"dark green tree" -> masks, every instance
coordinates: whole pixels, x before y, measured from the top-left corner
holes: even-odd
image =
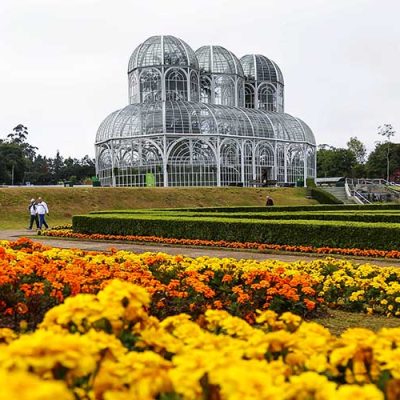
[[[377,143],[374,150],[370,154],[367,161],[366,166],[367,177],[374,178],[387,179],[388,175],[390,176],[396,170],[400,168],[400,144],[385,142],[387,143]],[[391,162],[388,164],[388,160]],[[387,169],[389,164],[389,170]]]
[[[21,147],[15,143],[11,143],[7,141],[0,141],[0,183],[11,185],[23,183],[26,169],[26,161]]]
[[[337,148],[325,144],[318,146],[317,154],[317,169],[318,177],[331,177],[348,176],[352,176],[352,171],[356,163],[356,157],[354,153],[348,149],[341,148]]]
[[[64,164],[64,160],[62,156],[60,154],[59,150],[57,150],[56,157],[53,159],[49,159],[49,165],[50,171],[52,178],[52,182],[54,183],[58,183],[58,182],[66,179],[66,178],[63,173]]]

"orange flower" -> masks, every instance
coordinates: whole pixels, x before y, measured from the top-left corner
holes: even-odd
[[[232,275],[228,274],[225,274],[222,279],[223,284],[224,283],[228,283],[232,281],[233,279]]]
[[[310,300],[306,299],[304,299],[304,304],[305,304],[308,311],[311,311],[315,309],[316,305],[316,303]]]

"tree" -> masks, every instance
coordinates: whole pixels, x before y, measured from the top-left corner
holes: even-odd
[[[396,133],[391,124],[384,124],[383,126],[379,126],[378,129],[378,134],[381,135],[387,139],[386,144],[387,142],[387,149],[386,166],[387,164],[386,173],[386,180],[389,181],[390,171],[390,138],[396,134],[394,133]]]
[[[47,158],[35,153],[39,149],[27,143],[28,132],[28,128],[22,124],[18,124],[13,130],[5,139],[0,139],[0,184],[23,184],[26,182],[30,182],[34,184],[55,184],[62,180],[73,180],[77,183],[81,183],[95,175],[95,162],[86,154],[81,160],[69,157],[65,159],[61,156],[58,150],[54,158]]]
[[[356,161],[352,168],[352,172],[351,173],[352,177],[357,178],[365,177],[365,159],[367,151],[365,145],[356,137],[351,137],[347,143],[347,147],[349,151],[350,151],[354,154]]]
[[[27,138],[28,133],[27,128],[22,124],[18,124],[17,126],[13,128],[13,132],[7,135],[9,141],[16,144],[20,144],[24,142]]]
[[[317,165],[318,177],[329,177],[350,176],[354,167],[357,163],[355,154],[351,151],[347,149],[341,148],[337,148],[330,146],[326,145],[318,146],[317,157]]]
[[[377,143],[374,150],[370,154],[366,163],[366,169],[368,178],[380,178],[387,177],[387,168],[388,152],[389,150],[390,166],[389,174],[397,169],[400,169],[400,144],[392,143],[390,146],[389,143]]]
[[[365,145],[356,137],[351,137],[347,143],[347,148],[354,153],[357,163],[362,164],[366,163],[365,162],[365,158],[367,151]]]
[[[63,174],[64,160],[62,156],[60,154],[59,150],[57,150],[56,157],[53,159],[49,159],[50,170],[52,177],[52,179],[53,183],[57,183],[61,180],[66,179],[66,178]]]
[[[10,143],[6,141],[1,141],[0,146],[0,183],[4,183],[12,185],[19,184],[23,182],[26,165],[25,159],[22,151],[21,147],[14,143]]]

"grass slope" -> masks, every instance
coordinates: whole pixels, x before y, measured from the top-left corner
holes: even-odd
[[[13,229],[26,227],[29,219],[27,207],[31,198],[36,198],[40,196],[47,202],[50,210],[50,215],[47,220],[50,226],[71,223],[71,216],[78,214],[85,214],[91,211],[110,209],[152,208],[234,206],[264,206],[267,193],[273,198],[276,205],[310,205],[317,204],[316,200],[307,199],[305,188],[238,188],[234,187],[216,188],[203,188],[199,187],[187,188],[103,188],[81,187],[66,188],[62,187],[19,187],[17,188],[0,188],[0,205],[2,212],[2,217],[0,221],[0,229]]]

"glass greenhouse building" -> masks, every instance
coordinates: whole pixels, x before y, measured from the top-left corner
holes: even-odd
[[[153,36],[139,45],[131,55],[128,67],[129,105],[112,113],[101,123],[96,136],[96,172],[103,186],[251,186],[274,182],[288,184],[316,176],[316,145],[314,135],[305,122],[284,112],[284,85],[283,76],[277,64],[262,55],[245,55],[240,60],[230,51],[220,46],[203,46],[195,52],[182,40],[172,36]]]

